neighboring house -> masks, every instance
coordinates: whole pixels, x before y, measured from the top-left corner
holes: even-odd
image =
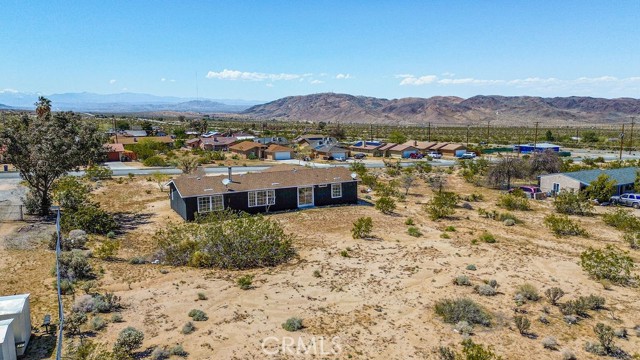
[[[561,173],[542,175],[539,178],[539,186],[542,192],[556,194],[563,190],[567,190],[580,191],[588,186],[602,174],[606,174],[617,183],[615,195],[633,191],[633,187],[637,172],[640,168],[636,167],[629,167],[625,168],[601,170],[600,169],[579,171],[575,172]]]
[[[337,139],[332,137],[328,137],[323,135],[304,135],[296,138],[293,142],[302,148],[305,147],[309,147],[313,149],[318,148],[316,147],[323,146],[329,144],[337,144]]]
[[[411,146],[417,149],[420,153],[425,154],[432,150],[430,148],[438,144],[435,142],[418,141],[414,140],[410,140],[406,142],[401,145]]]
[[[194,149],[200,147],[201,141],[201,139],[199,138],[193,138],[185,141],[185,146],[191,149]]]
[[[352,152],[359,153],[363,153],[367,154],[374,155],[381,153],[379,149],[385,145],[385,142],[375,141],[359,141],[348,147]]]
[[[387,143],[377,149],[383,157],[388,157],[390,156],[389,151],[392,148],[398,145],[397,143]]]
[[[264,150],[268,146],[252,141],[246,140],[233,145],[229,147],[229,151],[244,157],[245,158],[251,158],[260,159],[264,158]]]
[[[194,220],[197,214],[205,214],[214,211],[229,209],[254,213],[289,210],[309,207],[357,203],[357,177],[344,167],[332,167],[328,168],[296,168],[288,170],[233,175],[230,167],[228,176],[181,175],[169,182],[170,207],[188,221]]]
[[[265,158],[273,160],[288,160],[293,158],[293,149],[288,147],[276,144],[271,144],[264,150]]]
[[[107,154],[107,161],[122,161],[125,152],[124,145],[120,143],[116,144],[105,144],[103,145],[106,150]]]
[[[444,156],[459,157],[463,155],[467,150],[466,146],[461,144],[449,143],[439,149],[439,152]]]
[[[408,158],[412,155],[410,154],[419,153],[418,149],[410,145],[403,144],[399,144],[394,146],[387,150],[387,152],[388,156],[404,158]]]
[[[204,150],[221,151],[228,151],[230,146],[240,141],[234,137],[211,137],[207,138],[201,137],[199,147]]]
[[[8,320],[10,321],[11,329],[14,339],[15,352],[17,356],[21,356],[24,354],[29,342],[31,334],[31,318],[29,298],[30,294],[17,295],[0,297],[0,320],[6,325]],[[6,340],[6,331],[5,333],[5,342]],[[4,352],[4,343],[2,351]]]
[[[13,332],[12,324],[13,320],[9,319],[7,320],[0,320],[0,360],[15,360],[17,359],[15,339]]]
[[[252,140],[254,141],[263,144],[268,145],[272,144],[285,145],[289,145],[289,140],[283,137],[263,137],[261,138],[256,138]]]
[[[538,143],[534,145],[532,142],[527,144],[514,145],[514,152],[518,152],[524,154],[535,152],[543,152],[547,150],[551,150],[555,152],[560,152],[560,146],[555,144],[547,143]]]
[[[327,145],[322,145],[315,148],[313,150],[314,157],[318,158],[319,157],[325,157],[342,158],[346,159],[349,155],[349,150],[341,147],[335,144],[325,144]]]
[[[130,145],[135,144],[142,141],[153,141],[169,145],[173,145],[175,140],[170,136],[154,136],[156,137],[146,136],[141,138],[137,137],[124,137],[119,135],[116,137],[112,137],[111,139],[114,143],[126,145]]]

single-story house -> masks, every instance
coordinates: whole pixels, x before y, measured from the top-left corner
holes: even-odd
[[[259,138],[256,138],[252,140],[254,141],[263,144],[268,145],[273,144],[284,145],[288,145],[289,143],[288,139],[284,137],[263,137]]]
[[[463,155],[467,150],[465,145],[452,143],[450,143],[440,148],[439,151],[442,155],[446,156],[459,157]]]
[[[209,212],[229,209],[253,213],[290,210],[309,207],[357,203],[357,176],[344,167],[332,167],[328,168],[296,168],[284,171],[273,171],[233,175],[230,167],[228,176],[206,176],[202,174],[181,175],[168,183],[171,208],[188,221],[194,220],[197,214],[205,214]]]
[[[341,147],[335,144],[331,144],[322,145],[315,148],[313,150],[314,157],[325,157],[342,158],[346,159],[349,155],[349,150]]]
[[[377,149],[380,152],[381,156],[386,157],[390,156],[389,151],[392,148],[398,145],[397,143],[387,143]]]
[[[293,158],[293,149],[288,147],[276,144],[270,144],[264,151],[265,158],[273,160],[288,160]]]
[[[121,161],[124,153],[125,153],[124,145],[120,143],[116,144],[105,144],[103,145],[106,150],[107,154],[107,160],[110,161]]]
[[[260,159],[264,158],[264,150],[268,146],[252,141],[246,140],[233,145],[229,147],[229,151],[236,154],[243,156],[245,158],[251,158]]]
[[[254,140],[256,137],[254,135],[246,133],[240,132],[236,133],[234,133],[230,136],[236,138],[239,140]]]
[[[388,155],[394,157],[408,158],[412,155],[410,154],[415,154],[420,153],[418,149],[410,145],[403,144],[399,144],[393,147],[392,147],[386,151]]]
[[[219,137],[212,137],[206,138],[204,137],[200,138],[199,147],[204,150],[221,151],[228,151],[230,146],[240,141],[234,137]]]
[[[560,152],[560,146],[555,144],[547,143],[538,143],[534,145],[532,142],[528,144],[524,144],[514,145],[514,152],[518,152],[524,154],[535,152],[543,152],[547,150],[551,150],[555,152]]]
[[[19,294],[21,295],[4,296],[0,298],[0,321],[5,321],[5,326],[7,320],[11,320],[11,330],[13,334],[15,353],[18,357],[24,354],[29,342],[31,334],[31,319],[29,299],[30,294]]]
[[[348,147],[352,152],[370,154],[372,155],[381,154],[380,148],[386,144],[384,142],[376,141],[359,141]]]
[[[10,319],[6,320],[0,320],[0,360],[17,360],[16,350],[15,339],[13,332],[12,324],[13,320]]]
[[[636,173],[640,170],[638,167],[629,167],[625,168],[600,170],[600,169],[542,175],[539,178],[539,185],[542,192],[556,194],[563,190],[567,190],[580,191],[588,186],[602,174],[605,174],[617,182],[615,195],[619,195],[624,193],[633,191],[634,182],[636,177]]]
[[[309,147],[314,149],[320,146],[331,144],[336,144],[338,140],[332,137],[328,137],[323,135],[303,135],[294,139],[294,143],[301,147]]]
[[[432,149],[430,148],[434,146],[438,143],[434,142],[420,141],[413,140],[409,140],[402,144],[403,145],[407,146],[411,146],[417,149],[420,153],[425,154],[427,153]]]
[[[199,138],[193,138],[185,141],[185,146],[191,149],[194,149],[200,147],[201,139]]]
[[[430,151],[438,152],[441,153],[441,149],[450,144],[446,142],[440,143],[440,142],[430,147]]]

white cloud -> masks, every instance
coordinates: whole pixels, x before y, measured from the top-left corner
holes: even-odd
[[[353,77],[349,74],[344,74],[340,73],[336,75],[336,79],[349,79]]]
[[[301,75],[297,74],[281,73],[267,73],[249,72],[245,72],[234,70],[225,69],[219,72],[209,71],[205,77],[211,79],[233,80],[256,81],[268,81],[293,80],[313,75],[311,74],[305,74]]]
[[[115,84],[116,82],[116,80],[114,79],[112,79],[108,82],[111,84]]]
[[[321,80],[313,79],[315,80],[311,80],[310,83],[311,84],[321,84],[325,82]]]
[[[274,84],[272,83],[268,83],[264,86],[271,88],[275,87],[274,86]]]
[[[166,80],[166,78],[161,78],[160,80],[161,82],[165,82]]]
[[[582,85],[619,85],[633,83],[640,83],[640,77],[619,78],[612,76],[588,77],[581,77],[574,79],[567,79],[531,77],[519,79],[504,80],[500,79],[455,78],[452,76],[448,76],[441,78],[435,75],[415,76],[411,74],[399,74],[394,77],[402,79],[398,85],[411,85],[415,86],[431,84],[446,85],[462,85],[466,84],[477,85],[503,85],[519,87],[548,87],[552,86],[563,87],[574,87]]]
[[[174,79],[172,79],[168,81],[172,82],[176,82],[176,80]]]
[[[18,93],[18,91],[14,89],[6,88],[1,90],[0,89],[0,93]]]
[[[402,77],[403,79],[400,83],[400,85],[420,85],[429,84],[434,82],[437,81],[438,77],[434,75],[429,75],[418,77],[417,77],[410,75],[399,75],[395,77]]]

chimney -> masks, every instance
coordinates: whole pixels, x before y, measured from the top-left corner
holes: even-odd
[[[230,165],[228,168],[228,178],[230,182],[233,182],[232,177],[232,168]]]
[[[417,140],[414,140],[414,146],[417,146]]]

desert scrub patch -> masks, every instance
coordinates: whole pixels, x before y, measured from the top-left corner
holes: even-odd
[[[529,283],[525,283],[517,287],[515,295],[518,296],[522,297],[524,300],[529,301],[538,301],[540,297],[537,288],[533,285]]]
[[[373,226],[373,222],[371,217],[360,217],[354,222],[351,230],[352,238],[357,239],[361,239],[370,238]]]
[[[407,233],[411,236],[416,237],[421,237],[422,235],[421,231],[416,227],[415,227],[412,226],[407,229]]]
[[[527,198],[513,194],[505,194],[500,196],[497,205],[508,210],[514,210],[527,211],[531,210],[530,202]]]
[[[461,275],[454,278],[453,282],[455,285],[462,286],[471,286],[471,282],[467,275]]]
[[[193,333],[195,331],[195,327],[193,323],[192,322],[188,322],[182,327],[181,332],[181,333],[186,335],[189,334]]]
[[[455,324],[461,321],[465,321],[470,324],[479,324],[487,327],[491,325],[491,315],[479,305],[472,300],[467,298],[460,298],[456,299],[443,299],[436,302],[434,310],[436,314],[442,318],[445,323]]]
[[[208,317],[204,311],[197,309],[192,309],[187,315],[193,319],[193,321],[204,321],[208,320]]]
[[[607,245],[604,249],[598,249],[590,248],[580,254],[580,265],[591,277],[597,280],[607,280],[618,285],[635,285],[639,282],[637,276],[632,275],[632,271],[635,266],[633,259],[625,252],[611,245]]]
[[[496,243],[497,240],[496,240],[495,236],[487,231],[484,231],[479,237],[479,241],[487,243]]]
[[[283,329],[284,329],[291,332],[297,331],[303,328],[303,326],[302,319],[296,317],[292,317],[288,319],[287,319],[285,323],[282,324]]]
[[[252,288],[252,283],[254,276],[255,275],[246,275],[239,277],[236,282],[240,289],[244,290],[248,290]]]
[[[171,224],[166,228],[158,231],[154,237],[159,249],[159,258],[166,264],[177,266],[188,266],[208,268],[243,269],[274,266],[288,261],[296,254],[292,244],[294,236],[286,233],[280,223],[275,220],[259,215],[240,214],[229,211],[214,212],[207,216],[198,218],[196,223],[183,223]]]
[[[577,223],[570,219],[565,215],[559,215],[549,214],[544,219],[544,223],[557,237],[568,236],[581,236],[585,237],[588,235],[585,229],[584,229]]]

